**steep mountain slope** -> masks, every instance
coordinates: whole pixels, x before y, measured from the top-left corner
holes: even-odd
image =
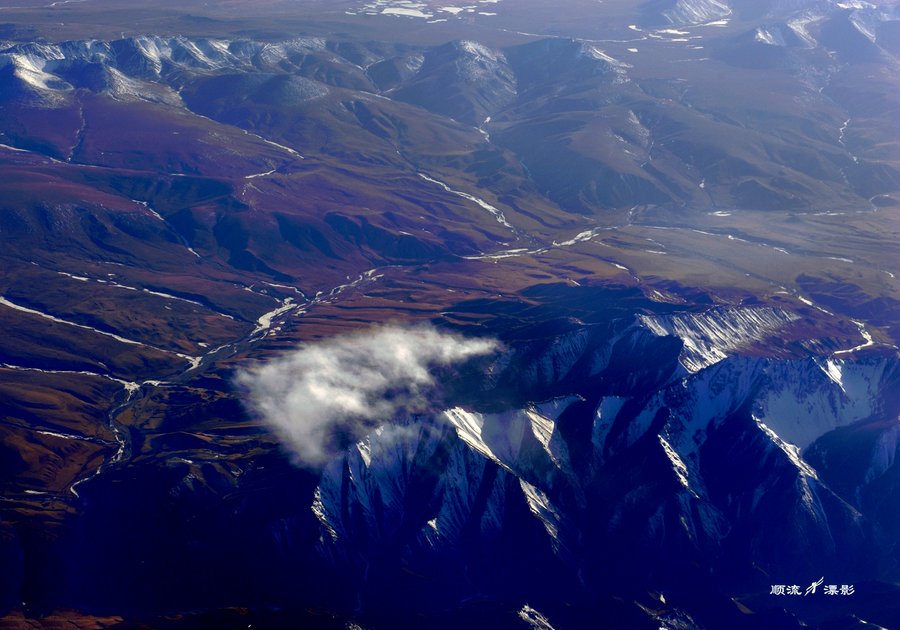
[[[664,593],[662,609],[670,612],[691,597],[689,590],[701,588],[718,596],[767,591],[768,585],[825,573],[831,579],[862,581],[897,574],[898,558],[875,551],[896,535],[898,520],[861,500],[891,475],[895,452],[897,365],[895,360],[820,361],[725,360],[698,373],[674,379],[649,397],[650,383],[618,380],[630,374],[613,359],[564,397],[503,413],[481,413],[453,407],[434,419],[413,419],[375,432],[326,469],[312,507],[322,526],[324,549],[367,602],[395,598],[373,575],[391,575],[401,569],[447,584],[444,596],[463,600],[478,593],[503,599],[513,593],[554,619],[569,605],[582,609],[582,616],[598,615],[605,605],[595,594],[628,596],[633,588]],[[860,457],[862,484],[848,494],[832,464],[851,455]],[[844,425],[870,435],[868,449],[835,440]],[[746,603],[759,613],[775,603],[751,597]],[[505,558],[505,544],[513,544],[517,560]],[[814,457],[825,467],[821,473],[804,459]],[[523,567],[515,578],[502,573],[514,565]],[[403,550],[382,556],[384,549]]]

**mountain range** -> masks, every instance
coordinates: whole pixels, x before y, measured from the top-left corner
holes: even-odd
[[[692,0],[571,4],[561,8],[507,0],[460,5],[380,0],[374,3],[164,3],[149,11],[119,1],[41,4],[25,0],[4,10],[0,34],[0,445],[0,607],[9,624],[76,622],[86,626],[460,627],[577,628],[601,619],[610,627],[685,628],[899,625],[900,527],[897,246],[900,175],[897,129],[900,16],[896,2]],[[240,376],[291,354],[387,327],[482,341],[497,351],[439,369],[427,394],[393,381],[364,412],[361,434],[341,424],[328,437],[325,464],[301,461]],[[826,585],[854,586],[853,595],[776,596],[776,585],[809,585],[822,577]],[[376,423],[384,405],[399,411]]]

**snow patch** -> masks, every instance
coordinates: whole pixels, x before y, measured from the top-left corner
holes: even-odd
[[[687,467],[684,463],[679,455],[665,439],[662,435],[657,435],[658,439],[665,452],[667,457],[671,463],[674,471],[679,481],[684,488],[690,491],[691,489],[689,482],[688,471]]]
[[[558,547],[561,516],[557,509],[553,506],[548,496],[542,491],[534,486],[519,478],[519,483],[526,500],[531,511],[543,524],[554,545]]]
[[[527,624],[534,630],[554,630],[554,629],[547,617],[526,603],[518,612],[519,618]]]
[[[815,479],[818,479],[816,471],[808,464],[803,460],[800,454],[801,449],[797,446],[784,440],[773,430],[760,420],[754,416],[754,419],[761,430],[783,451],[802,474]]]
[[[799,317],[784,310],[767,307],[749,308],[719,308],[700,313],[683,313],[664,316],[639,315],[639,320],[652,332],[658,336],[674,335],[685,343],[679,360],[689,372],[696,372],[722,360],[731,352],[764,340]]]
[[[870,363],[848,362],[832,358],[824,361],[820,359],[813,360],[816,370],[800,374],[781,373],[775,365],[768,370],[772,381],[782,384],[780,388],[770,388],[761,393],[754,410],[755,416],[785,440],[803,450],[824,434],[842,426],[846,426],[871,416],[875,411],[871,402],[878,399],[885,368],[884,362]]]
[[[486,210],[493,215],[497,222],[510,230],[515,231],[515,229],[507,220],[503,212],[485,201],[470,194],[453,189],[445,183],[431,177],[423,173],[419,172],[419,177],[425,180],[438,185],[447,192],[473,202],[480,207]]]
[[[712,25],[718,22],[728,22],[722,19],[732,14],[732,10],[727,4],[720,0],[677,0],[673,8],[663,12],[663,17],[673,25],[678,26],[701,25]]]

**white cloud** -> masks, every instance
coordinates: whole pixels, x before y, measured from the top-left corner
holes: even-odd
[[[390,324],[302,346],[290,353],[241,371],[236,381],[248,391],[250,407],[272,427],[303,465],[316,466],[323,464],[333,455],[338,433],[359,439],[375,425],[382,423],[403,412],[422,412],[430,409],[428,395],[434,393],[434,368],[449,366],[496,350],[498,345],[494,340],[470,339],[438,331],[428,326],[404,327]]]

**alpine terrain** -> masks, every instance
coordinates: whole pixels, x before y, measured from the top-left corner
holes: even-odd
[[[900,4],[894,0],[570,0],[557,4],[523,0],[266,0],[254,3],[21,0],[0,10],[0,625],[4,628],[649,628],[900,628],[900,113]]]

